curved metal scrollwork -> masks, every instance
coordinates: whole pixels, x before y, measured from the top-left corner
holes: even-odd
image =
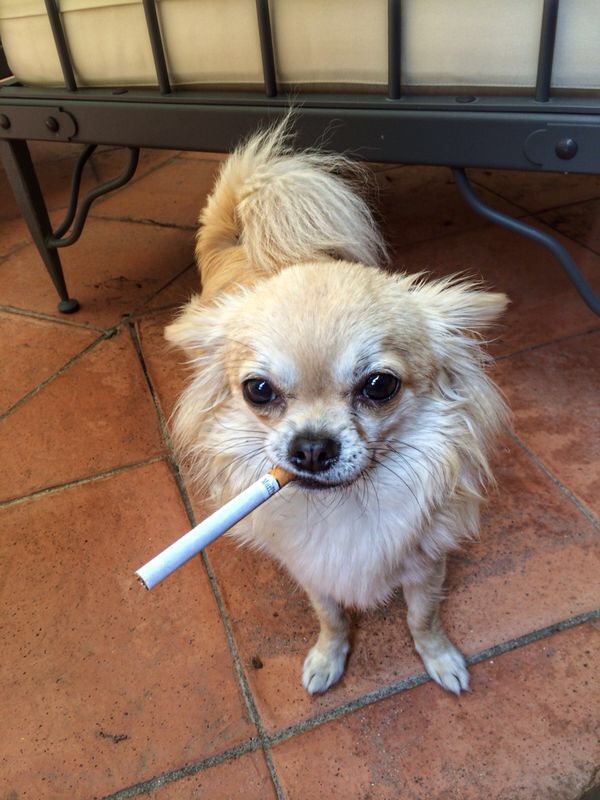
[[[76,242],[80,237],[92,203],[101,196],[124,185],[134,176],[139,160],[139,148],[129,148],[129,158],[125,169],[122,174],[115,178],[99,185],[85,194],[78,207],[79,194],[81,179],[84,167],[96,148],[96,145],[88,145],[81,154],[74,169],[71,186],[69,203],[65,217],[61,223],[47,240],[47,246],[54,249],[68,246]],[[71,233],[67,236],[63,235],[71,228]]]

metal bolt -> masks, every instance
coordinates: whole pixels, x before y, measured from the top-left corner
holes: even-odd
[[[7,130],[11,127],[11,123],[9,117],[4,114],[0,114],[0,128]]]
[[[557,142],[555,148],[555,152],[558,158],[565,160],[571,159],[578,153],[578,145],[576,141],[569,137],[565,137]]]
[[[49,131],[56,133],[59,129],[59,122],[53,117],[51,116],[46,119],[46,126]]]

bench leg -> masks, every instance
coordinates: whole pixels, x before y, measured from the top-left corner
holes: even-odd
[[[0,145],[0,153],[6,174],[21,212],[60,298],[58,309],[63,313],[72,313],[80,307],[77,300],[69,297],[59,256],[55,248],[48,246],[53,233],[46,206],[26,141],[22,140],[1,140]]]
[[[600,316],[600,296],[596,295],[570,254],[559,242],[555,237],[521,221],[517,220],[490,207],[475,194],[463,168],[453,168],[452,171],[455,182],[466,201],[475,211],[491,221],[528,238],[546,247],[560,263],[583,300],[594,313]]]

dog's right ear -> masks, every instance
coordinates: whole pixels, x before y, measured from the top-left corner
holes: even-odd
[[[200,352],[210,351],[217,347],[219,341],[223,336],[223,320],[219,319],[223,316],[221,307],[202,303],[200,295],[195,295],[181,311],[175,320],[165,328],[164,334],[167,341],[185,351],[192,363],[196,356]]]
[[[175,444],[180,453],[194,458],[197,444],[201,439],[203,426],[208,416],[230,397],[226,366],[226,352],[233,308],[237,308],[240,299],[234,295],[221,302],[202,302],[201,296],[194,296],[181,311],[178,316],[165,330],[165,338],[172,344],[184,350],[192,375],[176,406],[172,420]]]

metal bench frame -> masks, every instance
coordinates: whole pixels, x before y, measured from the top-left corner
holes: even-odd
[[[93,199],[124,184],[134,175],[140,147],[227,152],[259,125],[280,118],[290,106],[290,95],[279,92],[269,13],[268,0],[256,0],[256,35],[260,38],[264,81],[264,92],[174,90],[171,85],[154,0],[142,0],[157,78],[157,89],[106,88],[94,89],[78,87],[56,0],[45,0],[64,79],[64,88],[24,87],[12,78],[0,84],[0,152],[6,173],[33,239],[61,298],[59,309],[67,314],[78,309],[78,302],[68,294],[57,250],[78,240]],[[396,163],[442,165],[452,168],[458,188],[473,208],[491,220],[547,246],[558,259],[588,306],[600,315],[600,301],[565,248],[554,237],[490,208],[476,196],[463,170],[468,167],[560,172],[600,173],[600,98],[597,93],[563,97],[552,91],[552,66],[560,0],[543,0],[537,79],[530,96],[420,96],[404,93],[401,77],[401,0],[388,0],[388,95],[358,94],[294,93],[299,145],[315,145],[327,134],[327,147],[365,160]],[[27,145],[29,139],[87,144],[75,168],[67,214],[57,229],[53,231]],[[96,145],[118,145],[131,149],[124,174],[93,189],[79,201],[81,172]]]

